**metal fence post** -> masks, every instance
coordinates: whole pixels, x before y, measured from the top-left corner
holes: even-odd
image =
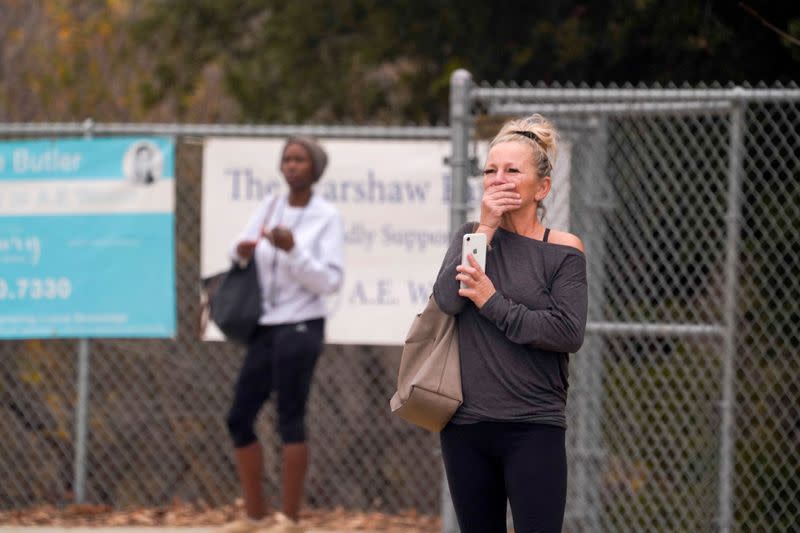
[[[726,533],[731,531],[733,520],[732,512],[733,502],[733,470],[735,450],[735,393],[734,386],[735,374],[736,326],[740,228],[741,207],[740,202],[741,188],[744,115],[745,100],[741,98],[734,98],[730,121],[729,184],[727,197],[725,278],[724,295],[724,340],[722,368],[722,389],[720,406],[721,414],[719,512],[719,530]]]
[[[84,503],[86,499],[86,467],[87,445],[90,358],[89,339],[83,338],[79,340],[77,382],[77,398],[75,422],[74,479],[73,486],[75,503]],[[85,139],[91,139],[93,135],[93,129],[94,123],[92,119],[86,119],[83,124]]]
[[[451,75],[450,98],[451,154],[449,160],[451,168],[451,197],[449,230],[452,235],[466,220],[469,207],[467,198],[468,186],[467,182],[469,165],[469,157],[468,153],[471,121],[469,92],[472,81],[471,74],[463,69],[458,69]],[[458,533],[459,529],[456,518],[451,496],[445,475],[443,473],[441,491],[441,507],[442,533]]]
[[[88,414],[89,377],[90,361],[89,340],[82,337],[79,341],[77,381],[77,399],[75,428],[74,481],[74,497],[75,503],[84,503],[86,499],[85,489],[86,481],[86,469]]]
[[[578,531],[600,531],[601,509],[599,494],[601,481],[598,466],[603,453],[602,425],[603,421],[603,385],[605,341],[604,333],[589,331],[586,336],[584,344],[573,360],[575,387],[573,404],[575,426],[570,430],[575,432],[574,451],[576,458],[574,473],[575,501],[571,512],[565,517],[565,521],[573,520]],[[569,229],[576,231],[583,241],[587,254],[587,270],[589,289],[589,321],[605,322],[606,244],[608,237],[604,214],[611,207],[607,184],[608,144],[608,117],[589,118],[591,129],[585,133],[588,142],[580,143],[586,151],[586,156],[573,157],[571,194],[573,206]],[[573,155],[579,148],[573,147]]]
[[[451,180],[450,233],[452,233],[466,221],[469,208],[468,201],[468,179],[470,164],[468,149],[471,125],[470,94],[470,89],[472,82],[471,74],[463,69],[458,69],[451,75],[450,104],[451,149],[450,164],[452,173]]]

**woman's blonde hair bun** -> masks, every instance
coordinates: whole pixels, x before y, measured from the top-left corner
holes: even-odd
[[[537,113],[524,118],[513,119],[505,123],[498,133],[490,143],[490,148],[498,144],[511,141],[520,142],[526,142],[534,148],[534,158],[538,172],[540,176],[549,176],[557,157],[559,135],[553,124],[541,115]]]

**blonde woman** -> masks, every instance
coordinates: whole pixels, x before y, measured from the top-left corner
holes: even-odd
[[[471,256],[469,265],[461,266],[461,236],[473,230],[474,222],[465,225],[455,236],[443,262],[432,293],[443,312],[457,316],[464,402],[441,434],[441,445],[449,486],[462,533],[498,533],[506,531],[506,500],[510,503],[516,532],[561,532],[566,496],[567,472],[565,444],[568,354],[577,351],[583,342],[587,312],[586,262],[582,242],[574,235],[545,227],[539,216],[540,206],[551,189],[551,175],[556,156],[558,134],[551,123],[539,115],[507,122],[491,143],[484,171],[480,222],[475,231],[485,233],[490,244],[484,272]]]

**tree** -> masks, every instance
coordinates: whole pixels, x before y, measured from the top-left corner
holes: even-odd
[[[89,117],[105,121],[174,120],[178,113],[174,110],[181,105],[191,110],[190,117],[196,120],[232,120],[238,116],[238,108],[231,98],[216,89],[223,88],[213,64],[205,63],[192,80],[191,91],[173,89],[157,101],[147,98],[141,87],[148,85],[144,81],[156,76],[165,79],[151,51],[135,40],[130,26],[140,17],[140,4],[131,0],[54,0],[46,2],[8,0],[0,4],[0,121],[79,120]]]
[[[468,68],[476,80],[589,83],[634,82],[789,81],[800,63],[800,48],[791,36],[800,37],[800,6],[789,2],[759,2],[752,6],[714,0],[702,2],[670,2],[666,0],[556,0],[549,2],[454,0],[411,1],[347,0],[338,1],[236,0],[177,2],[162,0],[55,0],[47,2],[8,0],[0,4],[0,120],[75,120],[90,116],[98,120],[188,120],[199,121],[439,123],[447,120],[449,75],[457,68]]]
[[[542,5],[511,0],[492,4],[483,1],[383,2],[376,0],[325,1],[249,0],[236,3],[205,0],[196,3],[151,1],[135,25],[139,37],[157,50],[158,66],[146,92],[150,105],[160,101],[173,91],[191,94],[206,64],[221,64],[228,93],[241,105],[242,118],[249,121],[322,122],[441,122],[447,119],[448,78],[454,68],[468,68],[477,80],[556,81],[582,83],[639,82],[788,81],[798,65],[798,55],[793,46],[737,5],[727,2],[682,3],[641,0],[552,1]],[[771,3],[759,8],[762,16],[775,21],[789,21],[789,31],[799,32],[800,8],[791,3]]]

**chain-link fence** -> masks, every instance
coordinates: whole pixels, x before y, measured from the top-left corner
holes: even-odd
[[[453,91],[453,188],[457,199],[466,189],[470,139],[482,135],[483,117],[540,112],[553,118],[570,148],[570,229],[584,238],[590,270],[590,324],[584,348],[572,358],[568,440],[570,475],[566,529],[608,531],[789,531],[799,522],[800,404],[800,297],[796,269],[800,260],[799,89],[606,89],[473,87],[467,77],[463,92]],[[87,500],[118,504],[160,504],[175,498],[216,504],[229,502],[238,493],[224,418],[241,352],[228,344],[197,342],[201,146],[192,136],[203,132],[143,124],[139,133],[180,134],[177,158],[176,256],[179,329],[175,341],[91,340]],[[441,472],[436,438],[388,416],[385,404],[394,387],[399,348],[330,345],[321,359],[308,413],[313,459],[306,492],[310,506],[438,512]],[[0,342],[0,507],[70,501],[74,472],[74,423],[78,342],[57,340]],[[277,494],[278,442],[270,428],[274,414],[269,408],[262,419],[270,494]],[[104,133],[137,133],[129,128],[112,128]]]
[[[588,333],[584,347],[572,358],[568,440],[570,475],[566,529],[570,531],[791,531],[800,524],[800,398],[799,317],[800,211],[800,89],[791,88],[591,89],[568,87],[472,86],[466,73],[461,73],[463,122],[498,117],[541,113],[555,120],[570,151],[570,228],[584,239],[589,267],[590,301]]]
[[[259,127],[219,126],[111,125],[107,124],[5,125],[11,136],[41,136],[44,129],[54,135],[81,134],[84,128],[98,135],[128,133],[177,135],[176,174],[176,268],[178,313],[176,340],[89,340],[88,434],[84,499],[122,507],[132,505],[160,505],[177,499],[217,505],[231,502],[239,495],[230,439],[223,419],[230,404],[234,380],[245,354],[233,344],[199,341],[200,232],[202,144],[196,134],[280,136],[300,132],[327,138],[429,138],[440,142],[449,132],[444,128]],[[388,400],[394,391],[400,347],[327,346],[318,364],[309,404],[309,437],[313,458],[306,483],[309,506],[396,511],[414,508],[429,514],[437,514],[441,473],[436,437],[388,416]],[[80,342],[72,340],[0,341],[0,477],[0,507],[10,508],[45,503],[70,503],[74,499],[76,423]],[[264,444],[267,493],[275,498],[279,494],[279,441],[274,428],[274,404],[269,403],[259,421],[259,433]]]

